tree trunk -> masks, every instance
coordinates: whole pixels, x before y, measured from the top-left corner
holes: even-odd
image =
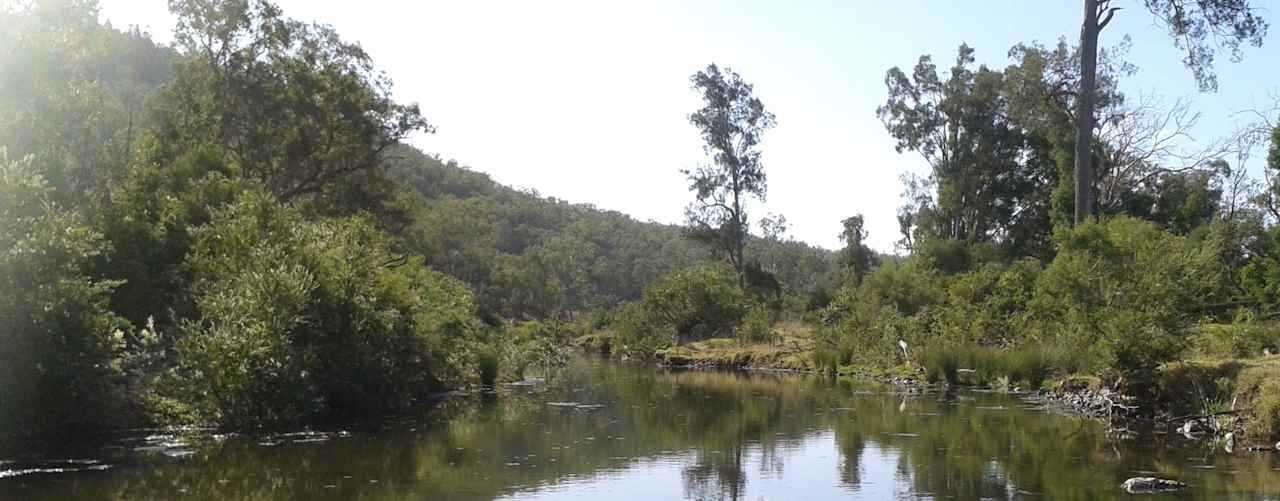
[[[739,281],[740,288],[746,289],[744,256],[745,222],[742,212],[739,195],[740,191],[735,175],[733,200],[734,216],[733,230],[734,246],[733,254],[736,254],[736,259],[733,259]]]
[[[1097,0],[1084,0],[1085,15],[1081,30],[1080,55],[1080,88],[1077,100],[1076,121],[1076,139],[1074,165],[1075,189],[1074,225],[1081,225],[1093,215],[1093,170],[1091,152],[1092,133],[1094,126],[1094,102],[1096,82],[1097,48],[1099,30]]]

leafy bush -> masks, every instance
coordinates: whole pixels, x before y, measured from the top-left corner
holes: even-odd
[[[1262,309],[1270,313],[1280,312],[1280,225],[1256,234],[1256,240],[1250,248],[1242,249],[1240,253],[1251,258],[1239,269],[1240,285],[1249,298],[1257,302]]]
[[[626,351],[636,351],[648,353],[676,344],[712,338],[734,337],[747,314],[749,304],[746,295],[731,272],[716,266],[672,273],[658,279],[645,288],[640,302],[626,306],[619,311],[620,337]]]
[[[1260,356],[1266,351],[1273,353],[1280,353],[1280,327],[1256,321],[1249,310],[1243,310],[1231,324],[1205,324],[1198,327],[1191,341],[1192,347],[1196,353],[1202,356],[1217,358],[1244,358]]]
[[[946,305],[940,308],[938,326],[940,336],[951,343],[987,346],[1012,346],[1018,344],[1025,334],[1027,319],[1026,310],[1034,289],[1034,285],[1041,268],[1037,261],[1028,259],[1005,265],[987,263],[969,272],[954,276],[947,286],[948,295]]]
[[[578,332],[573,325],[553,320],[523,322],[503,334],[502,338],[491,341],[502,346],[504,353],[503,366],[509,369],[508,378],[517,379],[525,377],[527,370],[531,368],[540,369],[540,373],[545,375],[551,371],[566,364],[568,355],[565,349]]]
[[[742,344],[772,344],[778,341],[779,337],[773,329],[773,321],[771,313],[767,307],[758,303],[752,305],[748,310],[742,323],[736,330],[738,341]]]
[[[617,311],[616,317],[617,337],[617,349],[621,353],[643,357],[651,356],[657,351],[674,345],[676,341],[674,327],[661,322],[645,308],[641,302],[623,304]]]
[[[863,296],[880,304],[891,306],[903,315],[913,315],[925,308],[945,301],[945,289],[942,278],[921,259],[910,259],[901,264],[892,262],[883,264],[865,278],[863,285],[855,290],[857,295]],[[837,303],[847,302],[848,294],[843,289]]]
[[[480,384],[486,387],[493,387],[498,377],[500,362],[500,354],[495,350],[491,348],[483,348],[477,351],[477,361],[480,377]]]
[[[260,191],[249,191],[228,208],[216,211],[211,223],[197,230],[188,265],[194,278],[193,293],[201,317],[184,325],[185,337],[178,342],[180,399],[193,401],[202,418],[214,422],[241,425],[295,422],[319,415],[376,412],[398,408],[422,394],[442,387],[444,381],[458,381],[469,362],[466,344],[476,327],[475,308],[468,290],[458,282],[424,267],[419,259],[395,256],[386,237],[361,218],[306,221],[298,211],[282,206]]]
[[[59,208],[51,200],[52,190],[27,161],[10,162],[0,148],[0,431],[0,435],[25,435],[43,433],[74,426],[95,427],[121,415],[125,355],[134,337],[126,323],[108,310],[108,300],[116,282],[91,279],[87,273],[103,245],[101,236],[86,225],[76,214]]]
[[[933,270],[916,260],[909,260],[904,264],[889,262],[882,265],[865,278],[860,286],[845,286],[823,313],[824,322],[835,327],[835,343],[843,360],[868,365],[892,365],[902,357],[897,341],[904,340],[912,347],[926,347],[934,334],[935,313],[932,308],[945,300],[942,278]]]
[[[190,278],[185,262],[193,241],[192,229],[208,223],[214,210],[230,203],[251,186],[237,180],[239,170],[213,147],[197,147],[163,163],[151,159],[154,150],[164,149],[154,137],[143,140],[144,158],[131,167],[112,188],[112,203],[97,211],[95,224],[110,243],[109,251],[101,261],[103,274],[124,281],[111,297],[113,310],[136,324],[155,314],[163,313],[160,319],[163,326],[168,327],[178,318],[193,316],[194,307],[186,293]],[[157,305],[165,305],[164,311],[157,311]]]
[[[1215,291],[1218,270],[1213,251],[1161,230],[1150,223],[1128,217],[1118,217],[1101,224],[1086,224],[1057,235],[1061,250],[1053,262],[1040,276],[1030,305],[1041,339],[1065,343],[1088,350],[1103,363],[1129,376],[1149,377],[1156,366],[1178,354],[1186,342],[1186,330],[1199,306]]]

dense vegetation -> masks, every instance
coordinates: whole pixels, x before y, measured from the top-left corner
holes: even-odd
[[[1196,122],[1186,105],[1126,97],[1117,84],[1133,72],[1120,48],[1099,52],[1096,68],[1083,75],[1080,51],[1069,45],[1018,44],[1004,70],[975,65],[974,49],[964,45],[945,71],[924,55],[909,72],[893,67],[885,76],[888,100],[876,111],[900,152],[921,154],[929,173],[906,179],[898,256],[879,255],[867,247],[863,216],[851,215],[836,229],[846,246],[834,253],[786,238],[782,216],[764,217],[755,236],[747,212],[764,201],[768,185],[761,145],[776,119],[741,75],[713,64],[690,79],[704,104],[687,117],[705,142],[708,163],[686,170],[692,199],[685,226],[662,225],[502,186],[487,176],[417,150],[404,141],[435,130],[416,106],[391,100],[391,84],[358,45],[341,39],[330,27],[292,21],[266,0],[172,0],[178,21],[174,47],[157,46],[146,33],[99,24],[93,0],[48,0],[0,13],[0,340],[0,430],[20,435],[150,422],[253,427],[394,411],[439,391],[508,378],[563,359],[562,345],[575,337],[624,356],[645,358],[713,338],[731,338],[733,345],[789,346],[778,324],[803,325],[802,366],[818,369],[874,368],[957,382],[964,367],[984,381],[1031,385],[1082,375],[1138,391],[1153,388],[1171,362],[1187,357],[1230,358],[1280,351],[1280,331],[1269,327],[1280,306],[1280,126],[1272,115],[1201,151],[1180,151],[1170,145]],[[1076,109],[1097,109],[1090,131],[1088,218],[1078,217]],[[1219,395],[1280,396],[1264,375],[1252,375]],[[1255,181],[1244,169],[1250,153],[1269,144],[1264,177]],[[1280,405],[1260,404],[1262,423],[1280,423]],[[1250,37],[1267,28],[1251,16]],[[1088,106],[1079,103],[1081,86],[1090,87]],[[1156,13],[1170,2],[1146,2]]]
[[[0,389],[0,435],[28,435],[148,423],[198,423],[238,427],[281,425],[397,410],[435,392],[513,376],[563,358],[560,346],[583,329],[578,321],[640,297],[644,286],[671,272],[713,263],[712,255],[677,227],[636,221],[624,215],[504,187],[487,176],[423,153],[403,141],[434,129],[417,107],[391,100],[391,83],[357,44],[342,40],[330,27],[292,21],[269,1],[170,1],[179,22],[173,47],[159,46],[145,33],[102,25],[92,0],[51,0],[0,9]],[[743,239],[743,245],[767,264],[775,293],[801,294],[832,266],[831,252],[776,237]]]
[[[1257,433],[1280,436],[1280,393],[1262,381],[1280,378],[1269,365],[1218,367],[1219,360],[1280,352],[1280,331],[1272,322],[1276,312],[1277,173],[1280,168],[1280,124],[1273,110],[1201,150],[1189,151],[1175,144],[1197,121],[1186,102],[1164,103],[1146,96],[1136,100],[1119,91],[1118,83],[1134,71],[1123,59],[1126,46],[1101,51],[1092,98],[1099,117],[1091,127],[1092,207],[1078,224],[1075,153],[1081,54],[1062,41],[1053,47],[1022,43],[1009,51],[1011,63],[1004,70],[975,65],[974,49],[962,44],[952,65],[943,72],[927,54],[911,70],[889,69],[885,78],[889,98],[877,112],[900,152],[921,154],[931,169],[922,177],[905,177],[904,205],[899,212],[901,257],[885,258],[867,250],[861,216],[846,218],[835,268],[804,302],[784,305],[781,317],[805,317],[813,333],[779,343],[778,335],[758,337],[778,346],[751,350],[701,340],[713,337],[753,338],[744,313],[766,296],[723,290],[723,278],[713,273],[676,276],[677,283],[700,279],[702,284],[653,283],[638,304],[622,311],[615,327],[622,348],[680,363],[757,364],[835,371],[925,375],[928,379],[1038,388],[1079,378],[1157,399],[1176,400],[1179,412],[1203,413],[1251,406]],[[759,134],[749,125],[751,106],[725,102],[725,114],[739,119],[738,134]],[[1251,155],[1270,145],[1261,181],[1245,172]],[[1260,37],[1267,26],[1246,7],[1242,38]],[[704,135],[715,162],[741,165],[716,145],[736,143]],[[1190,371],[1174,361],[1193,359],[1208,369]],[[1207,385],[1195,399],[1173,393]],[[734,234],[734,218],[725,218],[720,231]],[[1176,375],[1199,372],[1205,379],[1187,382]],[[1203,80],[1204,62],[1188,62]],[[705,185],[694,183],[699,202],[705,198]],[[1172,7],[1149,2],[1154,13]]]

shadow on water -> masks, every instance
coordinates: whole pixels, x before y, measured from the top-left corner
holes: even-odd
[[[1039,411],[1026,402],[1000,394],[965,391],[929,394],[904,393],[889,387],[817,377],[773,374],[666,371],[581,359],[552,382],[451,400],[421,414],[340,430],[248,436],[138,434],[97,444],[0,454],[0,499],[493,499],[824,499],[828,498],[1105,499],[1124,497],[1118,483],[1131,476],[1148,475],[1180,479],[1192,485],[1176,499],[1263,499],[1280,491],[1280,459],[1273,454],[1219,454],[1177,436],[1149,433],[1128,441],[1112,437],[1098,423]]]

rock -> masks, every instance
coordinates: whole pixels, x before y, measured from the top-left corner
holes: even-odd
[[[1156,477],[1135,477],[1129,479],[1122,483],[1121,487],[1128,493],[1132,494],[1151,493],[1180,491],[1187,487],[1185,483],[1173,480],[1154,478]]]
[[[1194,420],[1187,420],[1178,430],[1182,435],[1189,436],[1193,435],[1196,431],[1196,424]]]

